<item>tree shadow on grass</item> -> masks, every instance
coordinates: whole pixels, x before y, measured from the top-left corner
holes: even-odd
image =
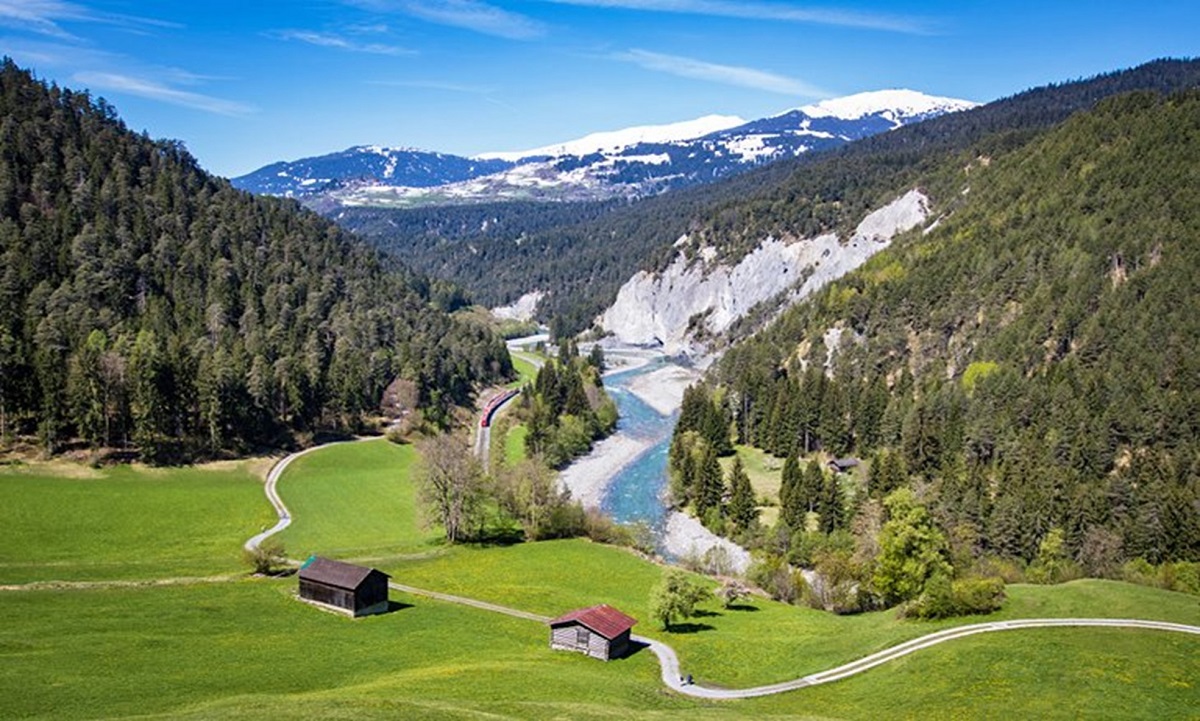
[[[723,616],[722,612],[703,609],[698,609],[693,612],[693,616],[697,618],[710,618]]]
[[[747,604],[733,604],[725,607],[727,610],[747,612],[758,612],[761,608]]]
[[[715,630],[714,626],[704,623],[672,623],[667,629],[667,633],[678,634],[691,634],[706,631]]]

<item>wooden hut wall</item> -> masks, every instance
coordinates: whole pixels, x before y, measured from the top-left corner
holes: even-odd
[[[339,588],[306,579],[300,579],[300,593],[301,597],[352,611],[356,610],[356,599],[353,590]]]

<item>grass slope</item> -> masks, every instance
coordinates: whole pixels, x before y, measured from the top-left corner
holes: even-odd
[[[387,569],[401,582],[486,600],[553,616],[584,604],[610,603],[641,620],[637,632],[664,640],[675,647],[686,669],[705,683],[736,687],[778,682],[831,667],[942,628],[976,621],[1015,618],[1084,616],[1165,620],[1200,625],[1200,607],[1194,597],[1116,582],[1087,580],[1052,587],[1025,585],[1009,586],[1010,599],[1003,611],[989,616],[933,623],[899,620],[892,611],[844,616],[758,599],[729,611],[707,603],[705,615],[681,626],[686,632],[663,633],[651,619],[647,606],[649,593],[662,571],[625,551],[575,539],[491,549],[454,548],[439,556],[398,564]]]
[[[20,621],[0,627],[0,690],[5,698],[2,716],[30,718],[420,718],[583,719],[632,718],[1077,718],[1184,718],[1197,708],[1200,661],[1195,639],[1151,632],[1054,629],[978,637],[940,646],[834,685],[745,702],[702,702],[673,696],[661,690],[655,659],[646,652],[609,664],[547,649],[545,629],[538,624],[395,593],[396,612],[354,621],[294,601],[294,578],[161,588],[0,593],[0,614]],[[748,663],[749,649],[735,660]]]
[[[849,718],[1183,718],[1200,708],[1200,655],[1196,638],[1145,631],[1054,629],[988,635],[941,645],[835,685],[744,702],[701,702],[674,696],[661,689],[656,662],[648,652],[608,664],[547,649],[545,628],[536,623],[395,593],[396,612],[355,621],[295,601],[295,579],[287,578],[183,586],[0,592],[0,676],[1,716],[41,718],[472,718]],[[412,450],[379,441],[335,446],[304,457],[285,473],[279,489],[297,517],[290,545],[359,553],[384,551],[378,564],[403,583],[481,598],[547,614],[598,602],[609,602],[643,620],[637,630],[669,641],[697,681],[738,686],[777,681],[831,666],[948,625],[900,621],[888,612],[846,618],[757,599],[741,610],[712,610],[681,633],[662,633],[649,619],[645,603],[661,569],[623,550],[575,540],[490,548],[441,548],[417,525],[409,471]],[[1055,587],[1015,586],[997,619],[1040,616],[1142,617],[1200,624],[1200,608],[1193,597],[1114,582],[1082,581]],[[190,472],[172,470],[159,483],[96,479],[43,478],[19,498],[72,482],[124,487],[138,509]],[[33,542],[38,516],[55,519],[54,504],[28,506],[15,546],[30,565],[55,559],[56,548]],[[236,534],[209,533],[220,547],[236,549],[264,515],[256,511],[251,527]],[[142,553],[172,559],[171,542],[158,535],[144,537]],[[122,538],[135,535],[139,515],[115,516]],[[396,549],[438,552],[405,556]],[[109,550],[115,560],[131,549]],[[266,505],[257,494],[249,509]]]
[[[416,488],[411,476],[416,455],[412,446],[399,446],[382,439],[334,445],[296,459],[288,468],[278,484],[278,492],[293,515],[293,524],[279,536],[291,558],[304,558],[314,553],[348,559],[370,560],[422,551],[436,538],[436,532],[424,531],[418,521]]]
[[[128,579],[214,574],[241,571],[241,545],[252,532],[273,522],[274,517],[251,462],[164,469],[125,466],[95,470],[78,466],[32,464],[0,468],[0,528],[4,528],[4,541],[0,546],[0,583]]]

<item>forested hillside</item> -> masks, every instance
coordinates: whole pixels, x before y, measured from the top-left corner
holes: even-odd
[[[362,233],[381,248],[418,264],[418,269],[466,286],[479,301],[494,305],[510,302],[529,290],[547,291],[540,314],[557,332],[574,333],[584,329],[613,301],[620,286],[640,269],[662,268],[674,257],[674,243],[687,232],[695,248],[706,243],[727,258],[739,259],[766,237],[803,238],[834,230],[849,231],[866,213],[894,199],[899,188],[986,139],[991,153],[1015,147],[1106,97],[1137,90],[1172,92],[1200,84],[1200,60],[1162,60],[1085,80],[1038,88],[970,110],[946,115],[861,140],[834,151],[810,153],[763,167],[715,184],[683,190],[633,203],[550,205],[526,204],[514,211],[493,207],[450,207],[416,211],[357,209],[339,211],[338,221]]]
[[[854,453],[873,460],[867,484],[870,499],[910,486],[958,553],[1033,561],[1055,544],[1089,574],[1104,575],[1131,557],[1159,562],[1200,559],[1200,319],[1200,90],[1168,96],[1143,92],[1115,97],[1043,134],[988,142],[990,156],[969,149],[930,171],[932,180],[961,199],[928,234],[909,233],[860,269],[784,315],[767,330],[730,350],[713,374],[715,401],[728,413],[739,441],[791,458],[820,448],[834,455]],[[849,495],[826,530],[846,528],[868,498]]]
[[[137,448],[146,458],[166,460],[288,442],[291,432],[355,427],[362,415],[377,408],[383,389],[399,376],[415,382],[420,402],[433,422],[445,421],[451,405],[469,402],[475,382],[508,377],[512,368],[503,344],[486,329],[460,323],[430,305],[428,282],[405,271],[336,226],[290,201],[254,198],[203,172],[180,144],[130,133],[106,102],[40,82],[5,59],[0,76],[0,435],[37,433],[47,452],[77,437],[95,446]]]

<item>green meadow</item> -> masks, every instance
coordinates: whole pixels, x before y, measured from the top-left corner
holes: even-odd
[[[346,559],[355,559],[377,565],[386,557],[422,551],[437,537],[437,531],[424,529],[419,521],[416,488],[411,475],[416,455],[412,445],[397,445],[382,439],[337,444],[298,458],[288,467],[277,488],[293,517],[292,525],[278,536],[290,556],[301,559],[315,553]]]
[[[98,469],[64,463],[7,465],[0,468],[0,520],[4,541],[0,546],[0,583],[25,583],[37,581],[126,580],[228,573],[242,571],[241,544],[252,533],[275,522],[275,516],[264,496],[260,460],[186,468],[158,469],[126,466]]]
[[[515,352],[510,352],[514,369],[518,376],[517,380],[510,384],[509,387],[514,388],[519,388],[535,381],[538,368],[537,362],[540,362],[540,358],[537,354],[526,352],[517,351]]]
[[[663,690],[654,657],[645,651],[609,664],[548,649],[545,628],[536,623],[393,591],[394,611],[355,621],[295,601],[295,578],[263,579],[242,575],[225,582],[157,586],[0,590],[0,718],[476,718],[549,719],[666,718],[1190,718],[1200,706],[1200,639],[1180,634],[1102,629],[1046,629],[988,634],[942,644],[835,684],[760,699],[702,703]],[[670,642],[695,680],[726,687],[768,683],[824,669],[948,625],[897,620],[890,612],[843,617],[756,599],[732,611],[713,603],[679,633],[665,633],[648,620],[646,600],[662,569],[626,550],[575,540],[491,547],[446,547],[417,521],[410,448],[374,441],[332,446],[299,459],[286,471],[278,489],[296,519],[282,538],[293,557],[311,552],[371,561],[404,584],[478,598],[548,615],[606,601],[643,620],[635,631]],[[6,583],[42,580],[55,568],[77,581],[236,572],[240,543],[272,518],[258,479],[245,468],[69,473],[3,472]],[[1052,616],[1137,617],[1200,624],[1200,603],[1190,596],[1108,581],[1079,581],[1059,586],[1011,586],[1008,605],[991,619]],[[70,532],[91,531],[78,547],[53,539],[52,526],[71,518]],[[175,491],[193,511],[182,520],[146,519],[174,507]],[[191,533],[191,545],[174,540]]]

